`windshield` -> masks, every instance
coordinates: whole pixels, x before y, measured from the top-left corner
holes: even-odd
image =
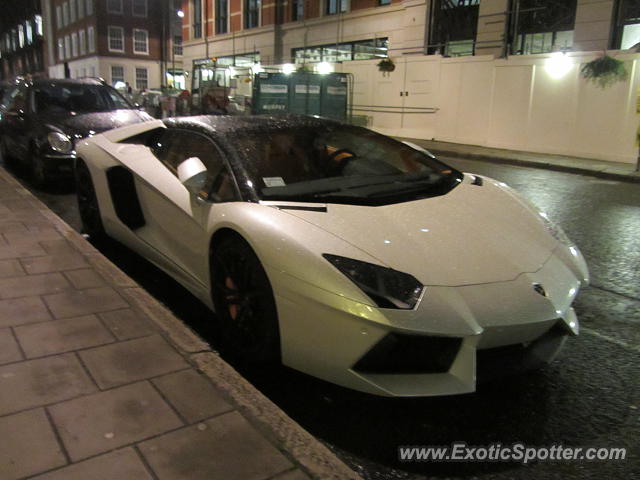
[[[105,112],[121,109],[131,109],[132,107],[118,92],[108,86],[81,84],[74,85],[66,84],[53,84],[37,85],[34,90],[35,109],[37,113],[82,113]]]
[[[436,159],[425,150],[415,148],[393,139],[359,127],[332,124],[318,128],[298,128],[252,133],[238,138],[241,148],[250,158],[246,167],[248,175],[259,198],[266,200],[277,200],[378,205],[410,200],[444,194],[456,185],[462,178],[461,174]]]

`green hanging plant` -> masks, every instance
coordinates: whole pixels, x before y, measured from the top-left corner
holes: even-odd
[[[383,58],[377,65],[379,71],[384,72],[392,72],[394,71],[396,67],[394,62],[389,58]]]
[[[583,65],[581,69],[581,75],[588,81],[603,89],[619,81],[626,81],[628,74],[624,62],[609,56],[605,53],[603,56],[596,59]]]

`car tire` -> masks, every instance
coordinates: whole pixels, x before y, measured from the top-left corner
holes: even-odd
[[[76,165],[75,172],[75,184],[79,211],[82,223],[82,232],[88,235],[91,240],[98,241],[104,239],[106,235],[102,221],[99,205],[95,189],[89,169],[84,162],[79,160]]]
[[[216,313],[220,322],[223,343],[222,348],[232,359],[242,366],[260,367],[277,365],[281,360],[278,316],[272,288],[266,273],[259,259],[249,244],[238,235],[229,235],[221,240],[213,249],[211,260],[212,284],[212,297]]]

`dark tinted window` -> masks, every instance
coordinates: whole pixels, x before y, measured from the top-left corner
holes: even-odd
[[[217,201],[232,201],[237,199],[235,184],[219,149],[212,140],[202,135],[184,130],[171,130],[167,129],[151,142],[150,147],[155,156],[176,176],[178,167],[185,160],[192,157],[198,157],[207,168],[207,181],[203,193],[207,196],[211,193],[215,193]]]
[[[121,109],[129,109],[133,107],[117,91],[105,85],[65,84],[50,83],[34,86],[34,93],[35,109],[37,113],[66,113],[71,112],[82,113],[103,112]]]

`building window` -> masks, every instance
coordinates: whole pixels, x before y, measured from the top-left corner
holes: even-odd
[[[132,12],[133,16],[142,17],[147,17],[147,0],[133,0],[132,3]]]
[[[245,17],[245,23],[244,27],[247,29],[250,28],[254,28],[259,26],[260,16],[260,12],[261,0],[245,0],[245,7],[244,11]]]
[[[123,9],[122,0],[107,0],[107,9],[108,13],[115,14],[121,14],[123,13]]]
[[[614,10],[614,24],[611,48],[616,49],[628,49],[633,47],[640,42],[640,0],[618,0],[617,5]]]
[[[63,26],[66,27],[69,23],[69,6],[68,2],[65,2],[62,7],[63,13]]]
[[[113,65],[115,66],[111,66],[111,85],[115,87],[117,83],[125,83],[124,80],[125,80],[124,75],[124,67],[122,66],[117,66]]]
[[[201,0],[193,0],[193,38],[202,38],[202,5]]]
[[[87,16],[89,16],[93,15],[94,11],[94,0],[86,0],[86,12]]]
[[[77,0],[77,12],[78,18],[79,20],[83,18],[85,15],[85,0]]]
[[[135,81],[136,89],[140,90],[148,88],[148,72],[146,68],[140,68],[136,67],[136,79]]]
[[[547,53],[559,49],[570,49],[573,44],[573,34],[576,12],[577,0],[567,0],[560,2],[553,0],[520,0],[518,13],[514,20],[516,27],[517,37],[512,39],[512,54],[525,54]]]
[[[219,34],[228,33],[228,0],[216,0],[215,9],[215,23],[216,33]]]
[[[87,50],[86,35],[85,29],[81,29],[78,34],[79,42],[79,53],[81,56],[86,54]]]
[[[74,32],[71,36],[72,52],[72,57],[77,57],[78,55],[78,37],[77,33]]]
[[[122,27],[112,26],[108,26],[108,47],[109,51],[120,52],[124,52],[124,32]]]
[[[295,21],[304,19],[304,8],[305,0],[293,0],[292,3],[292,20]]]
[[[92,53],[95,52],[96,48],[95,37],[95,30],[93,26],[89,26],[87,30],[87,34],[88,52]]]
[[[24,26],[22,25],[18,25],[18,42],[19,48],[23,48],[25,44],[25,37]]]
[[[343,13],[348,11],[348,0],[327,0],[326,7],[326,14],[330,15],[339,13]]]
[[[71,43],[70,36],[68,35],[64,37],[65,51],[65,59],[69,59],[71,56]]]
[[[77,17],[77,0],[70,0],[69,9],[70,19],[70,23],[74,23],[76,21]]]
[[[36,35],[39,36],[43,36],[43,25],[42,16],[40,15],[35,15],[35,23]]]
[[[183,53],[182,40],[182,36],[180,35],[176,35],[175,37],[174,35],[173,51],[174,55],[179,56],[181,56]]]
[[[480,0],[468,0],[453,2],[446,0],[434,0],[430,12],[430,20],[432,27],[429,33],[429,54],[442,54],[446,56],[452,56],[473,55],[477,29]]]
[[[299,48],[293,49],[292,53],[295,63],[299,65],[309,63],[346,61],[357,60],[382,59],[388,56],[388,38],[371,39],[359,41]]]
[[[59,38],[57,43],[58,47],[58,58],[60,62],[63,62],[65,58],[64,55],[64,42],[63,38]]]
[[[133,49],[134,53],[141,54],[149,54],[148,47],[148,31],[139,29],[133,29]]]
[[[58,30],[63,28],[63,21],[62,10],[61,6],[57,6],[56,9],[56,25]]]

